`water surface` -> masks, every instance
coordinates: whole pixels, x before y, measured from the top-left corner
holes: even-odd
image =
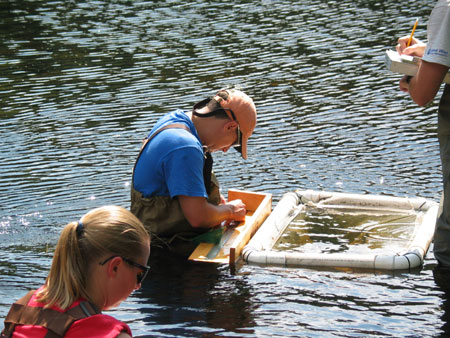
[[[398,75],[387,72],[383,60],[384,50],[394,47],[396,38],[409,33],[416,17],[422,18],[415,36],[425,39],[425,22],[435,2],[422,0],[412,1],[244,1],[223,2],[199,0],[136,1],[118,0],[74,1],[12,0],[0,3],[0,128],[2,139],[0,151],[0,318],[5,316],[11,303],[27,291],[42,284],[49,268],[54,246],[63,226],[94,207],[110,203],[128,207],[131,172],[142,139],[159,117],[175,108],[190,109],[194,103],[226,86],[237,86],[253,97],[259,112],[258,125],[249,143],[249,159],[245,162],[232,151],[215,155],[215,169],[224,193],[230,188],[273,193],[274,206],[285,192],[306,189],[399,196],[418,196],[438,201],[441,193],[440,166],[436,136],[436,104],[420,109],[398,90]],[[192,264],[170,260],[153,263],[151,277],[143,287],[111,314],[129,323],[136,337],[256,337],[353,337],[358,336],[417,337],[440,336],[448,330],[447,299],[433,281],[432,269],[436,263],[431,249],[421,271],[409,274],[354,273],[245,266],[232,276],[226,267]]]
[[[398,213],[358,211],[344,211],[331,208],[322,208],[308,207],[291,221],[274,246],[274,250],[308,253],[329,253],[393,255],[405,251],[415,234],[415,230],[419,227],[423,213]]]

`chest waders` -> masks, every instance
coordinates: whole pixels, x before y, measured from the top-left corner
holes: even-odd
[[[450,267],[450,84],[446,84],[439,104],[438,127],[438,136],[442,169],[444,193],[443,196],[443,204],[442,213],[438,219],[436,224],[436,228],[434,238],[434,254],[437,260],[445,266]]]
[[[191,226],[184,216],[179,202],[177,198],[170,198],[170,196],[159,196],[145,197],[138,191],[134,187],[134,182],[132,182],[131,189],[131,205],[130,210],[144,225],[152,237],[152,248],[164,248],[183,255],[188,255],[193,251],[197,244],[191,240],[201,234],[209,231],[209,229],[199,228],[195,228]],[[215,205],[220,204],[220,200],[219,184],[212,171],[212,155],[208,152],[204,152],[205,162],[203,172],[205,187],[208,194],[208,202]],[[174,128],[183,129],[191,132],[189,128],[184,124],[180,123],[174,123],[163,127],[158,130],[150,137],[145,139],[133,169],[133,181],[135,167],[146,145],[154,137],[165,129]]]
[[[13,304],[5,320],[5,326],[0,337],[2,338],[6,337],[11,338],[16,325],[34,325],[41,326],[47,329],[47,333],[43,338],[62,338],[73,323],[78,320],[97,314],[101,313],[94,305],[86,301],[81,302],[80,304],[64,312],[60,312],[52,309],[39,307],[33,307],[27,305],[32,296],[35,291],[30,291],[29,293]]]

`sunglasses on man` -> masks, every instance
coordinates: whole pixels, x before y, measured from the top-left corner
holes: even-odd
[[[194,115],[195,115],[199,117],[209,117],[217,115],[222,115],[225,113],[232,121],[236,121],[237,123],[237,140],[232,146],[240,153],[242,153],[242,132],[241,134],[239,123],[234,113],[231,109],[223,108],[218,109],[202,114],[197,113],[196,110],[201,108],[205,106],[211,99],[212,98],[208,98],[200,102],[195,105],[193,111]]]

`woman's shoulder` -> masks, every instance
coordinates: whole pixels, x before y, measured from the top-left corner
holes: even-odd
[[[119,337],[122,332],[126,333],[129,336],[122,336],[127,337],[132,335],[129,326],[125,323],[111,316],[104,314],[97,314],[92,316],[81,319],[73,323],[69,330],[68,330],[64,338],[87,337],[110,338]]]

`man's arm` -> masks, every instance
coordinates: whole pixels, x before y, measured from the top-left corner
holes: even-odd
[[[449,68],[443,65],[437,63],[433,63],[422,60],[416,75],[410,79],[408,84],[407,79],[405,75],[400,81],[400,88],[401,90],[409,93],[414,102],[423,107],[433,100],[437,93],[444,78],[447,73]]]
[[[203,197],[196,197],[179,195],[178,199],[185,217],[192,227],[210,228],[218,225],[227,220],[233,220],[240,221],[245,220],[246,209],[241,200],[237,200],[231,201],[225,204],[221,204],[217,206],[210,203]]]

